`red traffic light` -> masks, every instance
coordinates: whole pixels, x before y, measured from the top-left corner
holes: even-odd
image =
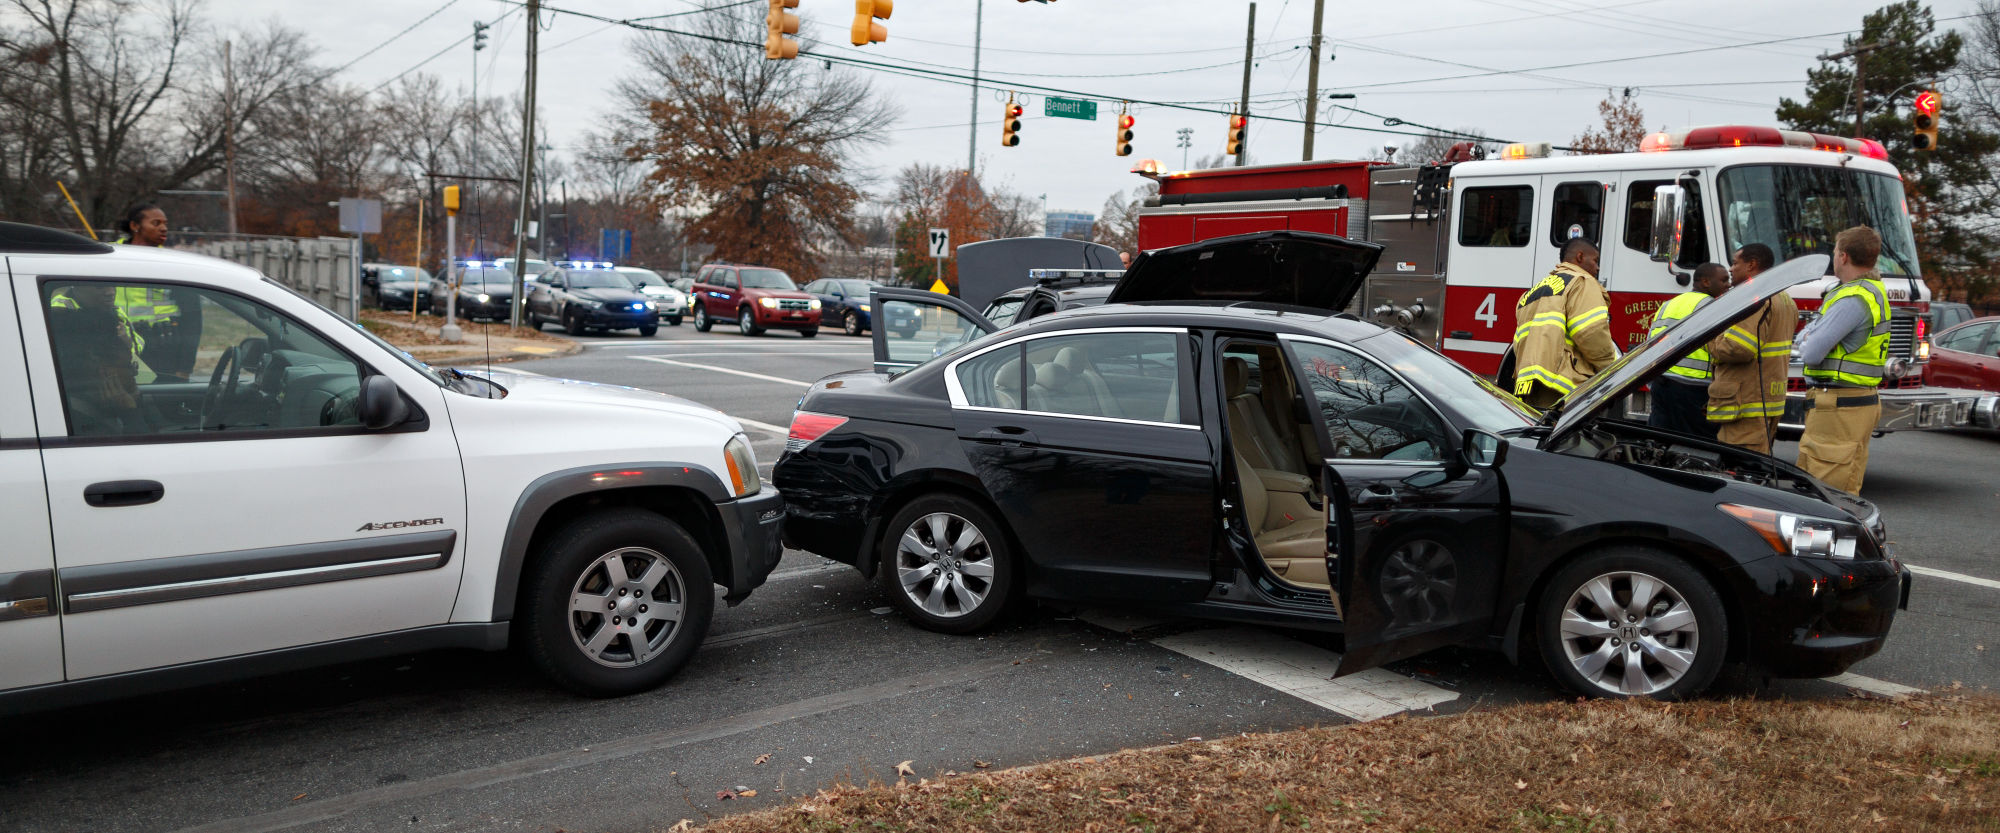
[[[1010,103],[1007,108],[1007,113],[1010,118],[1017,118],[1024,113],[1024,108],[1020,105]]]
[[[1231,114],[1229,127],[1233,129],[1241,129],[1247,125],[1247,118],[1240,114]]]
[[[1129,129],[1133,127],[1135,123],[1135,118],[1128,114],[1121,114],[1119,118],[1119,129]]]
[[[1931,116],[1937,115],[1941,104],[1940,96],[1934,91],[1927,90],[1917,95],[1913,102],[1913,108],[1916,112]]]

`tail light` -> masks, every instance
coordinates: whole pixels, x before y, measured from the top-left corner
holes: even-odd
[[[787,452],[800,451],[829,432],[837,428],[849,420],[845,417],[804,411],[795,411],[786,443]]]

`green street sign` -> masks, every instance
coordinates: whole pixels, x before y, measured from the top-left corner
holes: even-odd
[[[1047,97],[1045,101],[1045,116],[1088,120],[1095,120],[1098,106],[1095,101],[1053,97]]]

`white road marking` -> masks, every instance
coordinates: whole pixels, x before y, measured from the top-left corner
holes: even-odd
[[[1888,697],[1922,694],[1924,690],[1851,673],[1843,673],[1832,677],[1824,678],[1828,682]]]
[[[839,563],[829,563],[775,572],[766,577],[766,583],[786,580],[803,577],[854,570],[851,566]]]
[[[810,387],[812,383],[804,381],[709,365],[679,361],[655,356],[628,356],[627,358],[654,362],[687,368],[705,370],[761,380],[801,386]]]
[[[1995,589],[2000,589],[2000,581],[1932,568],[1906,564],[1904,565],[1914,574],[1954,581]]]
[[[1459,693],[1378,668],[1333,680],[1332,676],[1340,655],[1283,636],[1259,630],[1239,627],[1186,633],[1155,639],[1153,643],[1225,670],[1363,723],[1407,711],[1428,709],[1459,698]]]
[[[789,428],[733,415],[729,415],[740,423],[751,428],[781,437],[789,437]]]

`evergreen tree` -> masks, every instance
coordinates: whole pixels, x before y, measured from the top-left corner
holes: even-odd
[[[1982,227],[1995,202],[1976,187],[1990,176],[1986,163],[2000,147],[2000,136],[1967,119],[1956,118],[1961,108],[1946,100],[1937,151],[1913,150],[1910,105],[1915,96],[1955,70],[1964,41],[1957,32],[1937,33],[1932,11],[1916,0],[1881,7],[1863,18],[1862,32],[1846,39],[1846,47],[1879,44],[1864,55],[1861,136],[1879,141],[1888,149],[1889,160],[1902,172],[1923,271],[1934,288],[1950,280],[1953,274],[1983,268],[1997,239]],[[1855,123],[1853,59],[1825,62],[1809,72],[1806,100],[1782,99],[1775,114],[1788,128],[1842,136],[1853,135]]]

